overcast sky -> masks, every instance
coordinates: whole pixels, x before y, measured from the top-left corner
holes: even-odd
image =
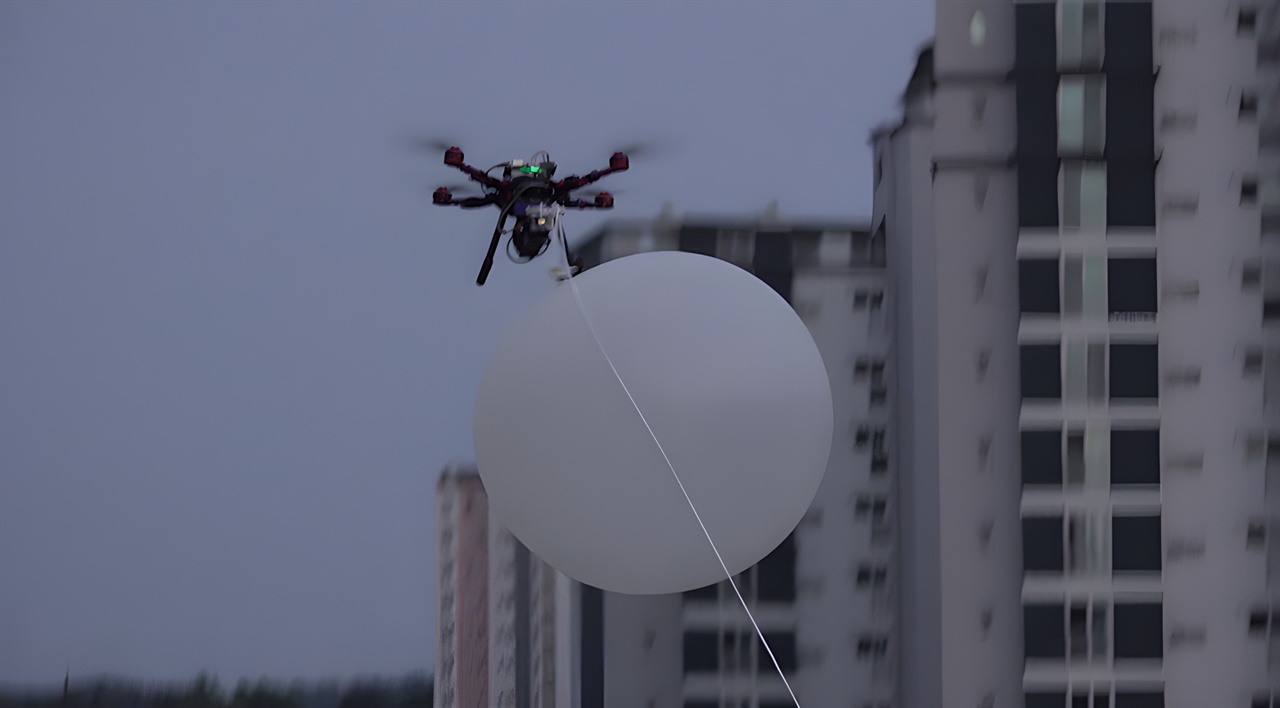
[[[55,681],[66,671],[180,679],[206,668],[231,681],[241,676],[318,677],[431,669],[434,660],[433,487],[448,460],[473,458],[470,414],[481,369],[505,326],[552,286],[546,259],[518,267],[500,257],[488,286],[473,285],[496,214],[432,207],[429,192],[436,184],[462,181],[437,156],[404,149],[415,132],[453,137],[481,167],[546,148],[565,174],[603,167],[617,145],[641,138],[664,142],[669,149],[600,185],[618,189],[616,217],[650,217],[668,200],[677,211],[752,212],[776,197],[785,215],[868,216],[872,169],[866,137],[873,125],[892,116],[919,46],[933,31],[932,1],[625,2],[30,2],[0,1],[0,681]],[[584,234],[601,216],[570,213],[570,236]]]

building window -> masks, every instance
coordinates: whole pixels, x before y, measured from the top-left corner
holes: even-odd
[[[1066,641],[1064,615],[1064,605],[1060,603],[1033,604],[1024,605],[1024,655],[1030,659],[1055,659],[1066,658]]]
[[[1020,374],[1022,397],[1026,399],[1057,400],[1061,399],[1061,347],[1057,344],[1025,344],[1020,347]]]
[[[717,633],[713,631],[687,631],[683,638],[683,666],[685,673],[716,672],[719,668],[718,648],[719,644]]]
[[[784,672],[793,672],[797,667],[796,637],[794,632],[764,632],[764,638],[778,663],[778,667]],[[774,665],[768,651],[762,646],[757,654],[757,669],[762,672],[772,672],[777,670]]]
[[[1162,565],[1161,516],[1157,514],[1142,516],[1114,516],[1112,520],[1112,571],[1129,572],[1160,572]]]
[[[1091,604],[1084,602],[1076,602],[1071,605],[1068,618],[1068,654],[1074,661],[1097,662],[1104,662],[1108,659],[1107,605],[1102,602],[1095,602]]]
[[[684,592],[683,595],[684,600],[703,601],[716,601],[718,598],[718,589],[719,583],[704,586],[704,587]]]
[[[796,547],[793,533],[787,537],[782,543],[757,564],[757,599],[761,601],[782,602],[790,602],[796,598]]]
[[[1023,430],[1021,434],[1021,464],[1023,484],[1029,486],[1061,486],[1063,477],[1062,456],[1062,434],[1060,430]]]
[[[1162,658],[1164,641],[1163,628],[1163,609],[1161,603],[1126,603],[1116,602],[1114,609],[1114,651],[1116,659],[1155,659]]]
[[[1243,206],[1250,206],[1257,203],[1258,195],[1258,180],[1254,177],[1246,177],[1241,180],[1240,197],[1240,204]]]
[[[1105,150],[1105,78],[1101,75],[1067,76],[1061,78],[1058,95],[1058,149],[1059,155],[1065,157],[1102,157]]]
[[[1124,691],[1117,689],[1115,697],[1115,708],[1165,708],[1164,694],[1160,692],[1148,691]]]
[[[1156,258],[1110,258],[1107,263],[1107,283],[1106,294],[1110,313],[1154,313],[1158,310],[1157,279],[1157,269]]]
[[[1249,635],[1258,636],[1267,634],[1268,625],[1268,612],[1264,609],[1259,609],[1251,612],[1249,618],[1248,631]]]
[[[1065,708],[1068,695],[1064,692],[1038,692],[1027,692],[1025,695],[1025,708]]]
[[[1238,9],[1237,28],[1237,33],[1241,36],[1251,36],[1255,33],[1257,18],[1257,8],[1251,5],[1243,5]]]
[[[1058,4],[1058,68],[1063,72],[1098,70],[1102,67],[1104,45],[1103,28],[1103,3],[1098,0],[1061,0]]]
[[[1075,576],[1090,576],[1105,572],[1109,566],[1109,560],[1107,556],[1108,542],[1107,517],[1096,512],[1071,511],[1066,518],[1066,563],[1068,574]]]
[[[1100,233],[1105,231],[1107,223],[1107,168],[1105,162],[1095,161],[1064,160],[1060,169],[1060,223],[1065,230],[1077,230]]]
[[[1242,91],[1240,96],[1239,111],[1239,116],[1241,119],[1252,118],[1256,118],[1258,109],[1258,98],[1256,93],[1249,91]]]
[[[1121,344],[1113,343],[1109,345],[1110,365],[1110,400],[1155,399],[1159,397],[1158,345],[1154,344]]]
[[[1019,292],[1021,311],[1025,314],[1047,314],[1058,315],[1061,310],[1059,298],[1059,263],[1056,259],[1027,259],[1019,261]]]
[[[1106,384],[1106,347],[1103,341],[1092,341],[1081,338],[1073,338],[1067,341],[1066,357],[1064,374],[1067,400],[1077,403],[1085,402],[1100,403],[1105,400]]]
[[[1026,517],[1022,519],[1022,536],[1024,572],[1047,572],[1060,573],[1064,570],[1063,519],[1060,515],[1048,517]]]
[[[863,635],[858,639],[857,650],[857,656],[860,660],[864,660],[880,659],[886,656],[888,651],[888,638],[881,635]]]
[[[1110,434],[1110,472],[1111,484],[1115,486],[1138,485],[1159,485],[1161,478],[1160,443],[1160,433],[1158,429],[1113,429]]]

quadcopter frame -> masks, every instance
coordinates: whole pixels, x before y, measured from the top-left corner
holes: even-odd
[[[465,156],[461,149],[455,146],[445,151],[444,164],[458,169],[490,192],[481,197],[454,198],[449,189],[442,187],[433,192],[433,203],[442,206],[457,206],[464,209],[499,206],[501,210],[488,250],[477,279],[477,285],[482,286],[486,282],[507,221],[523,193],[529,189],[538,188],[550,191],[550,195],[536,200],[543,204],[554,204],[569,209],[611,209],[614,205],[613,196],[607,192],[600,192],[590,201],[571,198],[572,192],[592,184],[609,175],[629,169],[629,158],[624,152],[616,152],[610,157],[609,168],[593,171],[583,176],[573,175],[557,181],[539,181],[500,179],[491,176],[486,172],[465,163]],[[518,229],[528,217],[516,214]]]

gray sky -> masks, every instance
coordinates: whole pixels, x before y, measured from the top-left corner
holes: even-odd
[[[403,149],[414,130],[453,135],[479,167],[546,148],[565,174],[603,167],[616,145],[641,138],[668,141],[669,150],[599,185],[619,189],[614,217],[649,217],[667,200],[679,211],[757,211],[774,197],[789,214],[860,217],[871,209],[869,128],[892,115],[919,46],[932,32],[933,2],[500,2],[37,3],[0,1],[0,681],[57,681],[65,669],[176,679],[206,668],[223,676],[338,676],[431,668],[435,642],[432,495],[436,473],[449,459],[470,459],[472,398],[484,364],[505,326],[552,285],[545,259],[519,268],[500,256],[488,286],[473,285],[496,214],[432,207],[429,188],[462,180],[432,156]],[[580,236],[602,217],[574,212],[566,226]]]

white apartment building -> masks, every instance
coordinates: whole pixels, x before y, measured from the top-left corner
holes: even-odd
[[[897,406],[900,545],[900,705],[1005,708],[1189,708],[1280,705],[1280,352],[1276,326],[1280,311],[1280,114],[1277,110],[1277,3],[1229,0],[1129,2],[1039,1],[937,2],[937,33],[907,91],[903,121],[873,134],[876,188],[873,225],[887,235],[895,333],[893,398]]]
[[[856,223],[814,223],[778,217],[775,206],[759,218],[673,216],[669,209],[650,222],[611,221],[577,248],[588,266],[643,251],[678,250],[715,256],[752,271],[789,301],[806,322],[828,366],[833,389],[837,432],[826,476],[810,512],[787,541],[756,566],[735,578],[802,705],[877,708],[893,706],[897,678],[890,648],[894,631],[893,498],[895,490],[889,426],[893,408],[887,392],[890,323],[885,295],[885,238]],[[582,706],[636,706],[640,708],[784,708],[793,702],[727,581],[682,595],[627,596],[583,588],[581,657],[600,652],[604,660],[594,668],[583,667]]]
[[[577,708],[575,636],[573,583],[536,557],[489,513],[488,498],[475,465],[451,464],[441,474],[436,488],[437,562],[437,636],[434,705],[444,708]]]

